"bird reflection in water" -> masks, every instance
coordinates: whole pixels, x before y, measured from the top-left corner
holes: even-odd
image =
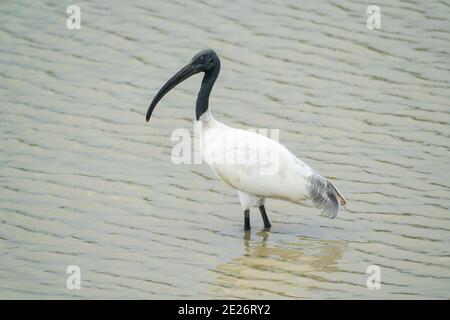
[[[347,246],[347,242],[340,240],[326,240],[304,237],[297,237],[295,241],[274,241],[269,239],[281,235],[263,230],[255,234],[257,239],[251,239],[250,232],[246,233],[243,239],[243,254],[226,263],[217,266],[214,270],[216,277],[215,294],[233,298],[259,299],[270,298],[295,298],[312,297],[311,292],[317,291],[318,298],[322,287],[333,282],[332,278],[333,274],[340,271],[338,264]]]

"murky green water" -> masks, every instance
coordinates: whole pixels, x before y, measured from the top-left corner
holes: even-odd
[[[366,26],[366,1],[286,1],[273,4],[269,1],[168,1],[81,1],[81,30],[66,29],[68,1],[1,1],[0,6],[0,132],[0,298],[450,298],[450,178],[449,1],[378,1],[382,14],[382,30],[369,30]],[[249,239],[244,237],[242,212],[235,192],[216,179],[206,165],[174,165],[170,160],[172,131],[178,127],[193,130],[194,108],[200,75],[186,82],[164,99],[148,126],[144,119],[148,104],[162,84],[197,52],[206,47],[214,48],[222,59],[222,71],[213,91],[210,103],[216,118],[238,128],[279,128],[281,141],[308,164],[332,180],[346,196],[350,205],[334,220],[325,219],[308,201],[304,206],[273,200],[266,205],[274,228],[269,232],[263,231],[258,211],[253,211],[253,229]],[[81,266],[81,290],[67,290],[65,270],[70,265]],[[368,290],[366,268],[373,263],[381,268],[381,290]]]

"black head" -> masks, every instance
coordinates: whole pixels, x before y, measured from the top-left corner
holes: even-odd
[[[212,49],[205,49],[199,52],[192,58],[191,63],[199,67],[200,71],[207,72],[218,66],[220,63],[219,57],[217,55]]]
[[[187,65],[177,72],[173,77],[169,79],[166,83],[159,91],[155,97],[150,105],[146,115],[146,121],[149,121],[152,113],[157,104],[162,98],[166,94],[178,84],[195,74],[202,72],[205,72],[205,74],[218,73],[218,70],[220,70],[220,62],[219,58],[215,52],[211,49],[204,49],[196,54]]]

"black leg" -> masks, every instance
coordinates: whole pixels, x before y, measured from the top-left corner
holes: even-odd
[[[264,227],[267,229],[269,229],[271,226],[270,222],[266,213],[266,211],[264,205],[263,205],[259,207],[259,209],[261,213],[262,218],[264,223]]]
[[[250,212],[249,210],[245,210],[244,213],[244,230],[250,230]]]

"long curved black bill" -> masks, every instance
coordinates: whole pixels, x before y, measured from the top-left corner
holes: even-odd
[[[151,116],[153,111],[157,104],[163,97],[167,93],[177,85],[191,76],[199,72],[199,70],[191,63],[189,63],[175,74],[172,78],[168,80],[164,86],[162,87],[154,98],[149,107],[146,116],[146,121],[148,122]]]

